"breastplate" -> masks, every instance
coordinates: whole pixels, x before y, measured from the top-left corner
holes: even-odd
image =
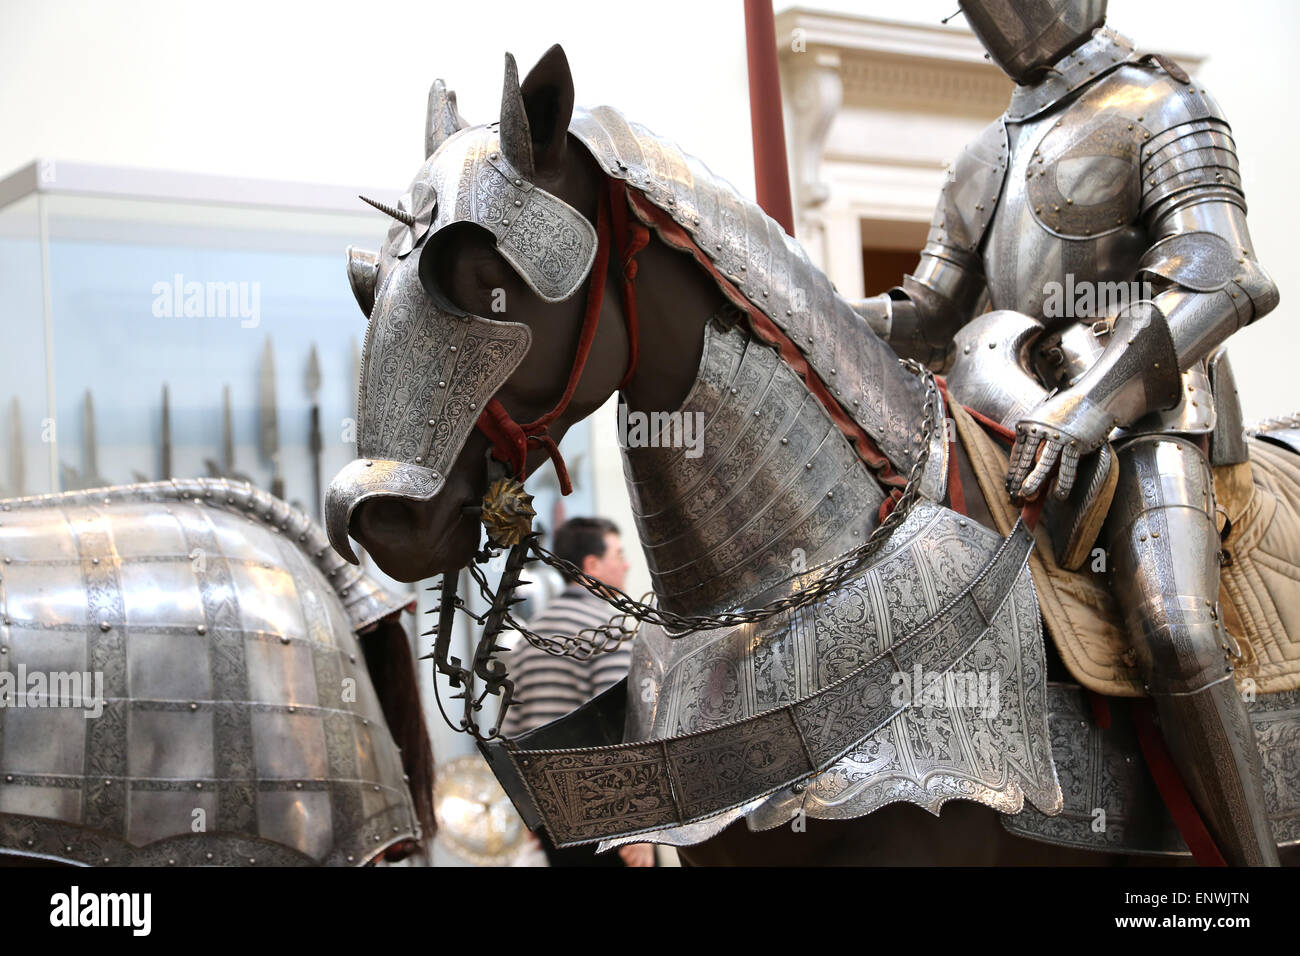
[[[1086,298],[1088,286],[1098,283],[1127,283],[1134,277],[1140,257],[1150,243],[1138,220],[1140,193],[1138,162],[1143,132],[1129,109],[1109,105],[1112,88],[1123,85],[1125,71],[1120,69],[1085,90],[1081,96],[1023,122],[1007,124],[1010,149],[1008,177],[985,240],[983,255],[992,309],[1013,309],[1038,318],[1051,328],[1111,316],[1116,310],[1094,287]]]

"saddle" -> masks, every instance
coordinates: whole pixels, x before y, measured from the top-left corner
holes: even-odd
[[[1220,603],[1224,625],[1241,650],[1234,674],[1239,686],[1261,695],[1300,689],[1300,457],[1268,442],[1249,439],[1249,461],[1213,468],[1222,539]],[[1110,595],[1102,562],[1090,561],[1091,538],[1075,529],[1068,554],[1054,546],[1052,522],[1046,520],[1035,531],[1037,543],[1029,562],[1045,624],[1069,673],[1088,690],[1112,697],[1145,697],[1133,653]],[[998,531],[1006,535],[1019,514],[1004,491],[1009,453],[957,403],[951,402],[950,411]],[[1095,537],[1110,500],[1103,479],[1082,524]]]

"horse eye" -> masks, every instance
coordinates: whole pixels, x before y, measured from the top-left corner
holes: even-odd
[[[426,292],[439,307],[455,315],[484,314],[495,288],[501,285],[500,270],[494,268],[499,261],[493,238],[483,228],[471,223],[457,223],[440,230],[430,238],[421,254],[419,269],[420,278]]]

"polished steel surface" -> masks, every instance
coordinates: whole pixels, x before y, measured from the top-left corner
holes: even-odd
[[[28,676],[85,673],[100,681],[100,714],[41,695],[0,708],[0,847],[6,852],[82,864],[148,865],[361,864],[419,833],[399,753],[389,734],[354,632],[398,612],[410,599],[395,599],[336,555],[306,515],[246,484],[197,478],[0,502],[0,669]]]
[[[817,605],[766,624],[699,633],[675,640],[652,628],[638,637],[629,684],[655,690],[653,695],[629,694],[627,741],[649,741],[721,727],[823,690],[882,652],[961,593],[1000,544],[996,534],[942,507],[921,503],[893,535],[878,560],[847,588]],[[956,680],[984,680],[986,708],[951,693],[938,703],[917,696],[884,726],[860,740],[833,766],[808,780],[780,788],[764,801],[734,808],[704,823],[653,831],[647,839],[683,846],[704,840],[744,816],[753,830],[788,823],[795,808],[817,819],[846,819],[863,816],[889,803],[906,800],[935,813],[950,799],[970,799],[1006,812],[1018,812],[1026,796],[1043,811],[1053,813],[1060,802],[1044,722],[1044,663],[1041,624],[1028,572],[1023,570],[986,631],[961,659],[946,666]],[[901,681],[884,679],[871,692],[883,701],[904,693]],[[935,677],[927,672],[921,680],[926,686]]]
[[[863,542],[876,525],[885,494],[828,414],[776,351],[737,329],[726,329],[714,322],[706,328],[702,362],[695,384],[680,410],[681,420],[698,428],[699,457],[687,456],[681,446],[624,448],[631,503],[660,605],[679,613],[704,614],[760,603],[776,585],[791,579],[793,562],[809,567],[842,554]]]
[[[912,510],[862,577],[830,598],[772,621],[669,639],[660,633],[643,634],[628,684],[644,692],[627,694],[628,726],[624,744],[572,748],[565,719],[488,750],[489,758],[515,799],[561,843],[640,838],[680,845],[699,842],[746,814],[755,828],[787,823],[796,808],[818,818],[843,819],[863,816],[891,802],[909,801],[936,813],[950,799],[972,800],[1017,813],[1027,797],[1048,814],[1059,810],[1060,798],[1046,733],[1044,660],[1039,617],[1025,563],[1032,539],[1020,525],[1005,539],[942,507],[922,503]]]
[[[731,184],[714,175],[701,161],[682,152],[675,144],[628,120],[615,110],[604,106],[590,110],[575,109],[569,132],[588,148],[605,174],[623,180],[673,217],[739,291],[788,335],[840,405],[876,441],[899,473],[906,473],[916,458],[916,425],[922,418],[923,391],[918,380],[903,369],[894,353],[869,328],[808,258],[806,252],[753,202],[741,196]]]
[[[1259,754],[1244,703],[1232,679],[1234,646],[1219,617],[1219,545],[1211,472],[1203,453],[1189,441],[1167,436],[1144,436],[1124,443],[1119,450],[1122,471],[1104,533],[1113,567],[1112,585],[1142,675],[1161,720],[1161,730],[1189,790],[1225,858],[1232,864],[1276,864],[1276,854],[1265,808]]]
[[[1114,699],[1110,701],[1111,726],[1103,730],[1096,725],[1086,691],[1076,685],[1048,683],[1048,706],[1054,757],[1062,784],[1064,806],[1061,813],[1051,817],[1029,806],[1019,814],[1002,816],[1003,827],[1017,836],[1062,846],[1118,853],[1185,857],[1190,855],[1149,774],[1127,708]],[[1260,750],[1267,812],[1274,841],[1278,847],[1300,844],[1300,757],[1293,743],[1300,732],[1300,692],[1263,695],[1246,705]]]
[[[956,356],[947,378],[948,387],[953,397],[1007,428],[1012,428],[1043,400],[1047,390],[1034,374],[1032,352],[1043,333],[1043,325],[1026,314],[1010,310],[1001,310],[986,313],[966,323],[957,333],[954,340]]]
[[[1107,0],[960,0],[959,5],[971,29],[980,40],[994,63],[1018,83],[1023,84],[1038,78],[1043,69],[1054,64],[1066,53],[1077,46],[1105,21]]]
[[[1207,364],[1207,375],[1213,398],[1212,404],[1216,412],[1210,442],[1210,462],[1212,466],[1236,464],[1249,461],[1249,454],[1245,439],[1245,424],[1233,372],[1229,361],[1226,347],[1220,347],[1211,356]]]
[[[1167,57],[1140,53],[1130,41],[1105,28],[1016,89],[1005,116],[1008,168],[991,217],[977,239],[992,313],[961,330],[949,387],[952,397],[1018,430],[1007,483],[1014,495],[1032,496],[1056,473],[1053,491],[1066,498],[1080,458],[1109,440],[1121,443],[1119,489],[1110,518],[1112,581],[1151,688],[1158,693],[1175,759],[1228,857],[1238,861],[1269,862],[1253,749],[1240,702],[1234,704],[1214,614],[1218,591],[1218,542],[1207,462],[1192,446],[1168,435],[1212,434],[1219,423],[1205,361],[1232,333],[1276,307],[1278,291],[1252,250],[1232,131],[1214,99]],[[1050,5],[1027,4],[1015,14],[994,2],[976,30],[999,63],[1024,35],[1020,16],[1050,15]],[[949,303],[903,289],[882,325],[895,325],[910,308],[939,335],[953,326]],[[919,273],[941,275],[956,259],[928,246]],[[1147,510],[1169,527],[1143,539]],[[1032,378],[1048,390],[1031,409],[1018,408],[1033,395]],[[1242,445],[1224,437],[1227,459],[1241,459]],[[1232,431],[1237,416],[1229,414],[1220,431]],[[1214,783],[1215,765],[1224,767],[1223,784]],[[946,195],[936,215],[948,222]],[[980,185],[988,172],[975,170],[971,177]]]
[[[432,302],[420,281],[416,256],[396,261],[380,290],[368,328],[361,374],[358,431],[358,457],[332,480],[325,495],[325,521],[331,544],[344,556],[355,561],[347,534],[352,514],[363,501],[392,494],[408,500],[429,500],[440,491],[450,470],[487,403],[520,364],[531,345],[531,330],[524,324],[450,313]]]

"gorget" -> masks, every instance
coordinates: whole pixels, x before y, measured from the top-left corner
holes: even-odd
[[[1096,31],[1091,39],[1048,69],[1045,77],[1036,84],[1016,86],[1004,116],[1007,121],[1020,122],[1037,115],[1060,101],[1073,92],[1126,62],[1135,62],[1141,58],[1132,41],[1108,27],[1103,26]]]

